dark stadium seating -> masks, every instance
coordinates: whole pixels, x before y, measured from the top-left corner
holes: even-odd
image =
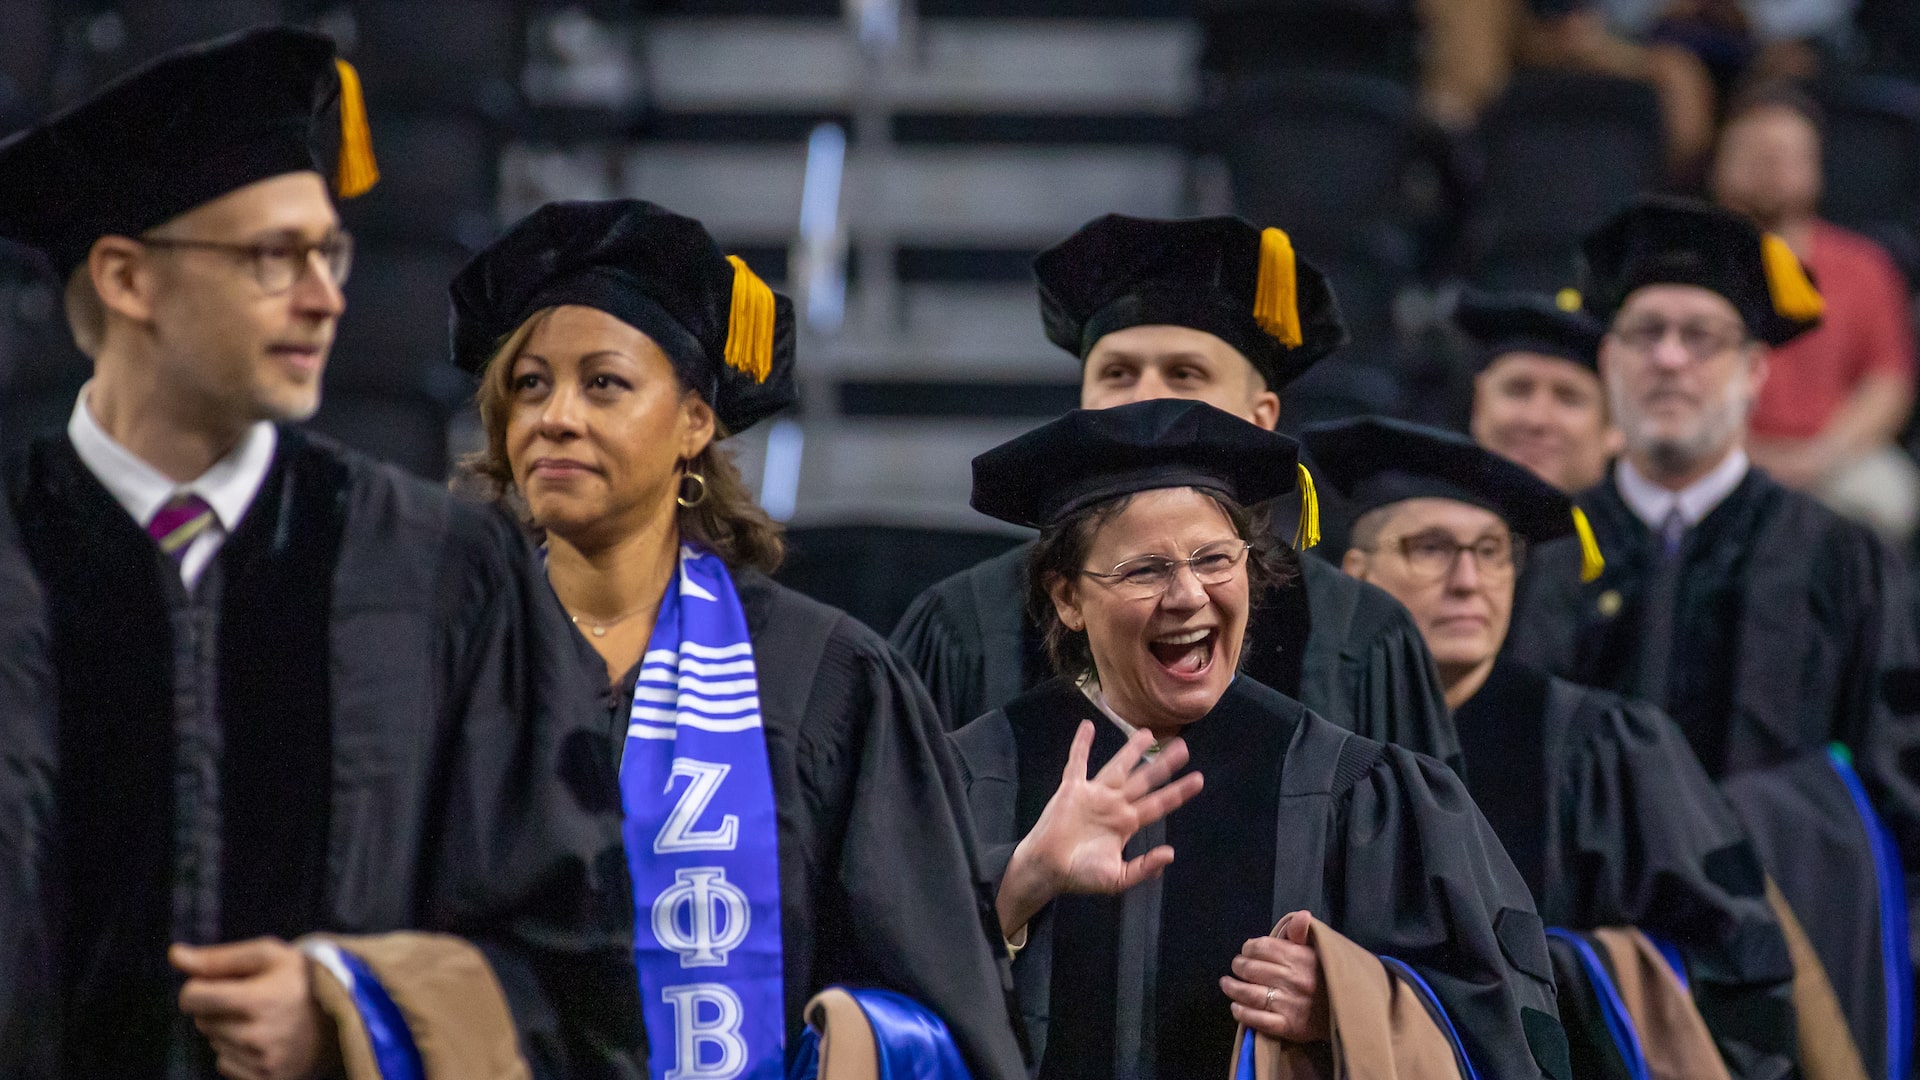
[[[504,120],[517,104],[517,77],[523,58],[525,36],[517,4],[503,0],[408,0],[402,3],[362,3],[354,5],[355,46],[351,57],[371,92],[390,101],[414,110],[468,112]]]
[[[319,413],[308,423],[312,428],[354,448],[399,465],[423,477],[438,481],[449,475],[448,423],[467,393],[466,381],[448,365],[435,373],[428,373],[415,388],[360,388],[343,379],[329,379]]]
[[[497,145],[485,122],[457,114],[375,111],[373,121],[377,157],[392,164],[383,169],[380,183],[368,193],[341,206],[342,217],[363,246],[407,244],[482,246],[493,233],[492,189]]]
[[[1890,76],[1861,76],[1823,80],[1811,87],[1825,114],[1825,185],[1821,211],[1832,220],[1868,234],[1888,248],[1913,282],[1920,285],[1920,83]]]
[[[112,5],[114,17],[118,17],[125,44],[107,52],[108,73],[180,46],[258,24],[300,18],[308,14],[306,3],[271,0],[147,0],[143,2]],[[104,10],[110,5],[85,5]],[[82,5],[64,5],[70,9]]]
[[[1410,90],[1394,81],[1363,75],[1304,71],[1270,74],[1241,84],[1208,122],[1230,174],[1235,211],[1260,224],[1282,226],[1293,236],[1295,247],[1325,271],[1335,288],[1357,347],[1381,346],[1393,338],[1393,298],[1415,276],[1420,261],[1404,195],[1404,181],[1422,152],[1421,125]]]
[[[776,287],[788,288],[807,135],[823,121],[846,129],[844,325],[805,337],[802,364],[810,384],[800,506],[830,506],[834,520],[889,520],[887,509],[964,506],[964,460],[1013,426],[1072,403],[1074,366],[1041,336],[1028,270],[1032,253],[1102,211],[1169,216],[1231,209],[1284,228],[1334,282],[1355,341],[1290,390],[1284,424],[1383,409],[1435,419],[1457,413],[1459,363],[1423,314],[1460,279],[1491,288],[1553,289],[1574,280],[1573,241],[1608,213],[1662,180],[1659,105],[1645,85],[1556,72],[1521,72],[1470,135],[1446,143],[1416,108],[1419,26],[1412,0],[1069,0],[918,0],[904,29],[908,50],[890,59],[858,40],[839,0],[93,0],[0,0],[0,129],[23,123],[162,49],[274,18],[301,21],[337,33],[366,85],[383,182],[340,208],[360,247],[318,426],[427,470],[446,458],[431,432],[464,398],[444,385],[446,279],[512,217],[547,199],[638,196],[697,215]],[[1880,240],[1920,283],[1920,86],[1888,76],[1848,76],[1814,85],[1829,115],[1827,215]],[[19,315],[0,284],[0,442],[42,422],[59,423],[84,372],[41,282]],[[1895,71],[1911,4],[1862,0],[1861,25],[1876,35],[1844,59]],[[881,447],[893,459],[884,475],[848,467]],[[861,71],[888,73],[862,90]]]
[[[376,248],[357,255],[352,275],[345,289],[347,312],[340,322],[331,362],[332,369],[364,383],[379,383],[392,373],[410,378],[423,369],[448,365],[448,283],[465,259],[456,248]]]
[[[1274,74],[1239,86],[1230,100],[1222,102],[1212,123],[1231,174],[1235,207],[1255,220],[1286,225],[1301,247],[1331,260],[1333,252],[1366,253],[1390,259],[1401,255],[1394,232],[1401,209],[1401,181],[1418,148],[1418,119],[1412,94],[1396,82],[1364,76],[1304,71]]]
[[[1519,74],[1483,117],[1478,138],[1483,162],[1473,209],[1462,240],[1466,276],[1488,288],[1552,290],[1574,282],[1571,252],[1579,237],[1659,182],[1663,161],[1659,106],[1653,91],[1644,83],[1564,72],[1529,71]]]
[[[788,558],[776,577],[782,584],[849,612],[883,635],[890,633],[913,599],[924,589],[950,575],[999,554],[1025,539],[1021,536],[996,532],[918,528],[860,524],[796,527],[787,532]]]

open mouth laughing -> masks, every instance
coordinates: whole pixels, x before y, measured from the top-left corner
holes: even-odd
[[[1176,679],[1189,680],[1203,677],[1214,664],[1220,635],[1217,628],[1208,627],[1178,632],[1153,638],[1148,644],[1148,650],[1162,669]]]

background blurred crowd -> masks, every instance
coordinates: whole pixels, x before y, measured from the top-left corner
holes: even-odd
[[[1076,371],[1046,345],[1032,300],[1031,254],[1101,212],[1170,216],[1231,211],[1285,229],[1334,283],[1354,341],[1290,390],[1281,428],[1370,411],[1465,428],[1474,350],[1446,320],[1462,287],[1553,292],[1579,284],[1573,241],[1644,191],[1707,194],[1787,238],[1832,304],[1823,328],[1785,350],[1756,408],[1753,456],[1772,473],[1910,545],[1920,507],[1912,455],[1913,324],[1909,297],[1920,276],[1920,7],[1900,0],[1417,0],[683,0],[669,4],[524,0],[0,0],[0,130],[14,130],[145,58],[188,41],[268,20],[302,21],[331,33],[363,73],[385,178],[373,195],[342,208],[360,248],[318,428],[432,477],[475,441],[470,383],[446,362],[446,284],[461,261],[530,207],[554,198],[646,197],[699,217],[773,284],[803,298],[802,409],[738,442],[745,474],[771,512],[797,527],[787,578],[887,629],[921,586],[1010,542],[965,506],[968,457],[1074,402]],[[62,423],[88,367],[67,338],[54,285],[23,253],[0,249],[0,446]]]

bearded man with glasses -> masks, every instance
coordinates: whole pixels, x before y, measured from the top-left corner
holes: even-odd
[[[39,438],[7,469],[5,489],[34,578],[45,593],[57,694],[57,776],[45,792],[28,718],[0,714],[0,743],[30,767],[0,769],[0,808],[32,806],[26,836],[52,829],[43,860],[48,886],[0,889],[0,927],[52,926],[51,940],[3,933],[0,973],[27,972],[0,994],[0,1063],[27,1061],[24,1076],[256,1077],[291,1080],[397,1061],[430,1075],[628,1075],[644,1060],[633,1020],[597,1004],[631,992],[630,930],[623,913],[619,810],[594,754],[604,719],[534,555],[510,518],[290,426],[315,412],[352,255],[313,149],[339,106],[338,196],[364,192],[376,177],[358,79],[325,36],[269,26],[164,56],[0,146],[0,235],[39,250],[65,280],[68,321],[95,368],[64,433]],[[0,819],[0,850],[16,827]]]
[[[1526,575],[1508,649],[1515,657],[1575,681],[1652,702],[1673,717],[1709,774],[1729,792],[1833,977],[1870,1076],[1897,1074],[1910,1046],[1911,1010],[1902,872],[1920,865],[1920,684],[1909,581],[1902,561],[1869,531],[1767,477],[1746,455],[1749,413],[1777,348],[1818,324],[1824,302],[1785,243],[1729,211],[1680,200],[1652,200],[1627,210],[1586,240],[1586,309],[1609,326],[1598,361],[1626,452],[1605,481],[1579,498],[1607,559],[1604,573],[1586,585],[1554,571],[1544,553]]]

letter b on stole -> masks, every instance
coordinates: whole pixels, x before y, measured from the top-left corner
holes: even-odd
[[[733,990],[723,984],[706,983],[671,986],[662,989],[663,999],[673,1008],[675,1023],[675,1064],[665,1075],[665,1080],[732,1080],[746,1069],[749,1056],[747,1043],[740,1030],[744,1015],[742,1002]],[[717,1060],[702,1060],[717,1053]]]

